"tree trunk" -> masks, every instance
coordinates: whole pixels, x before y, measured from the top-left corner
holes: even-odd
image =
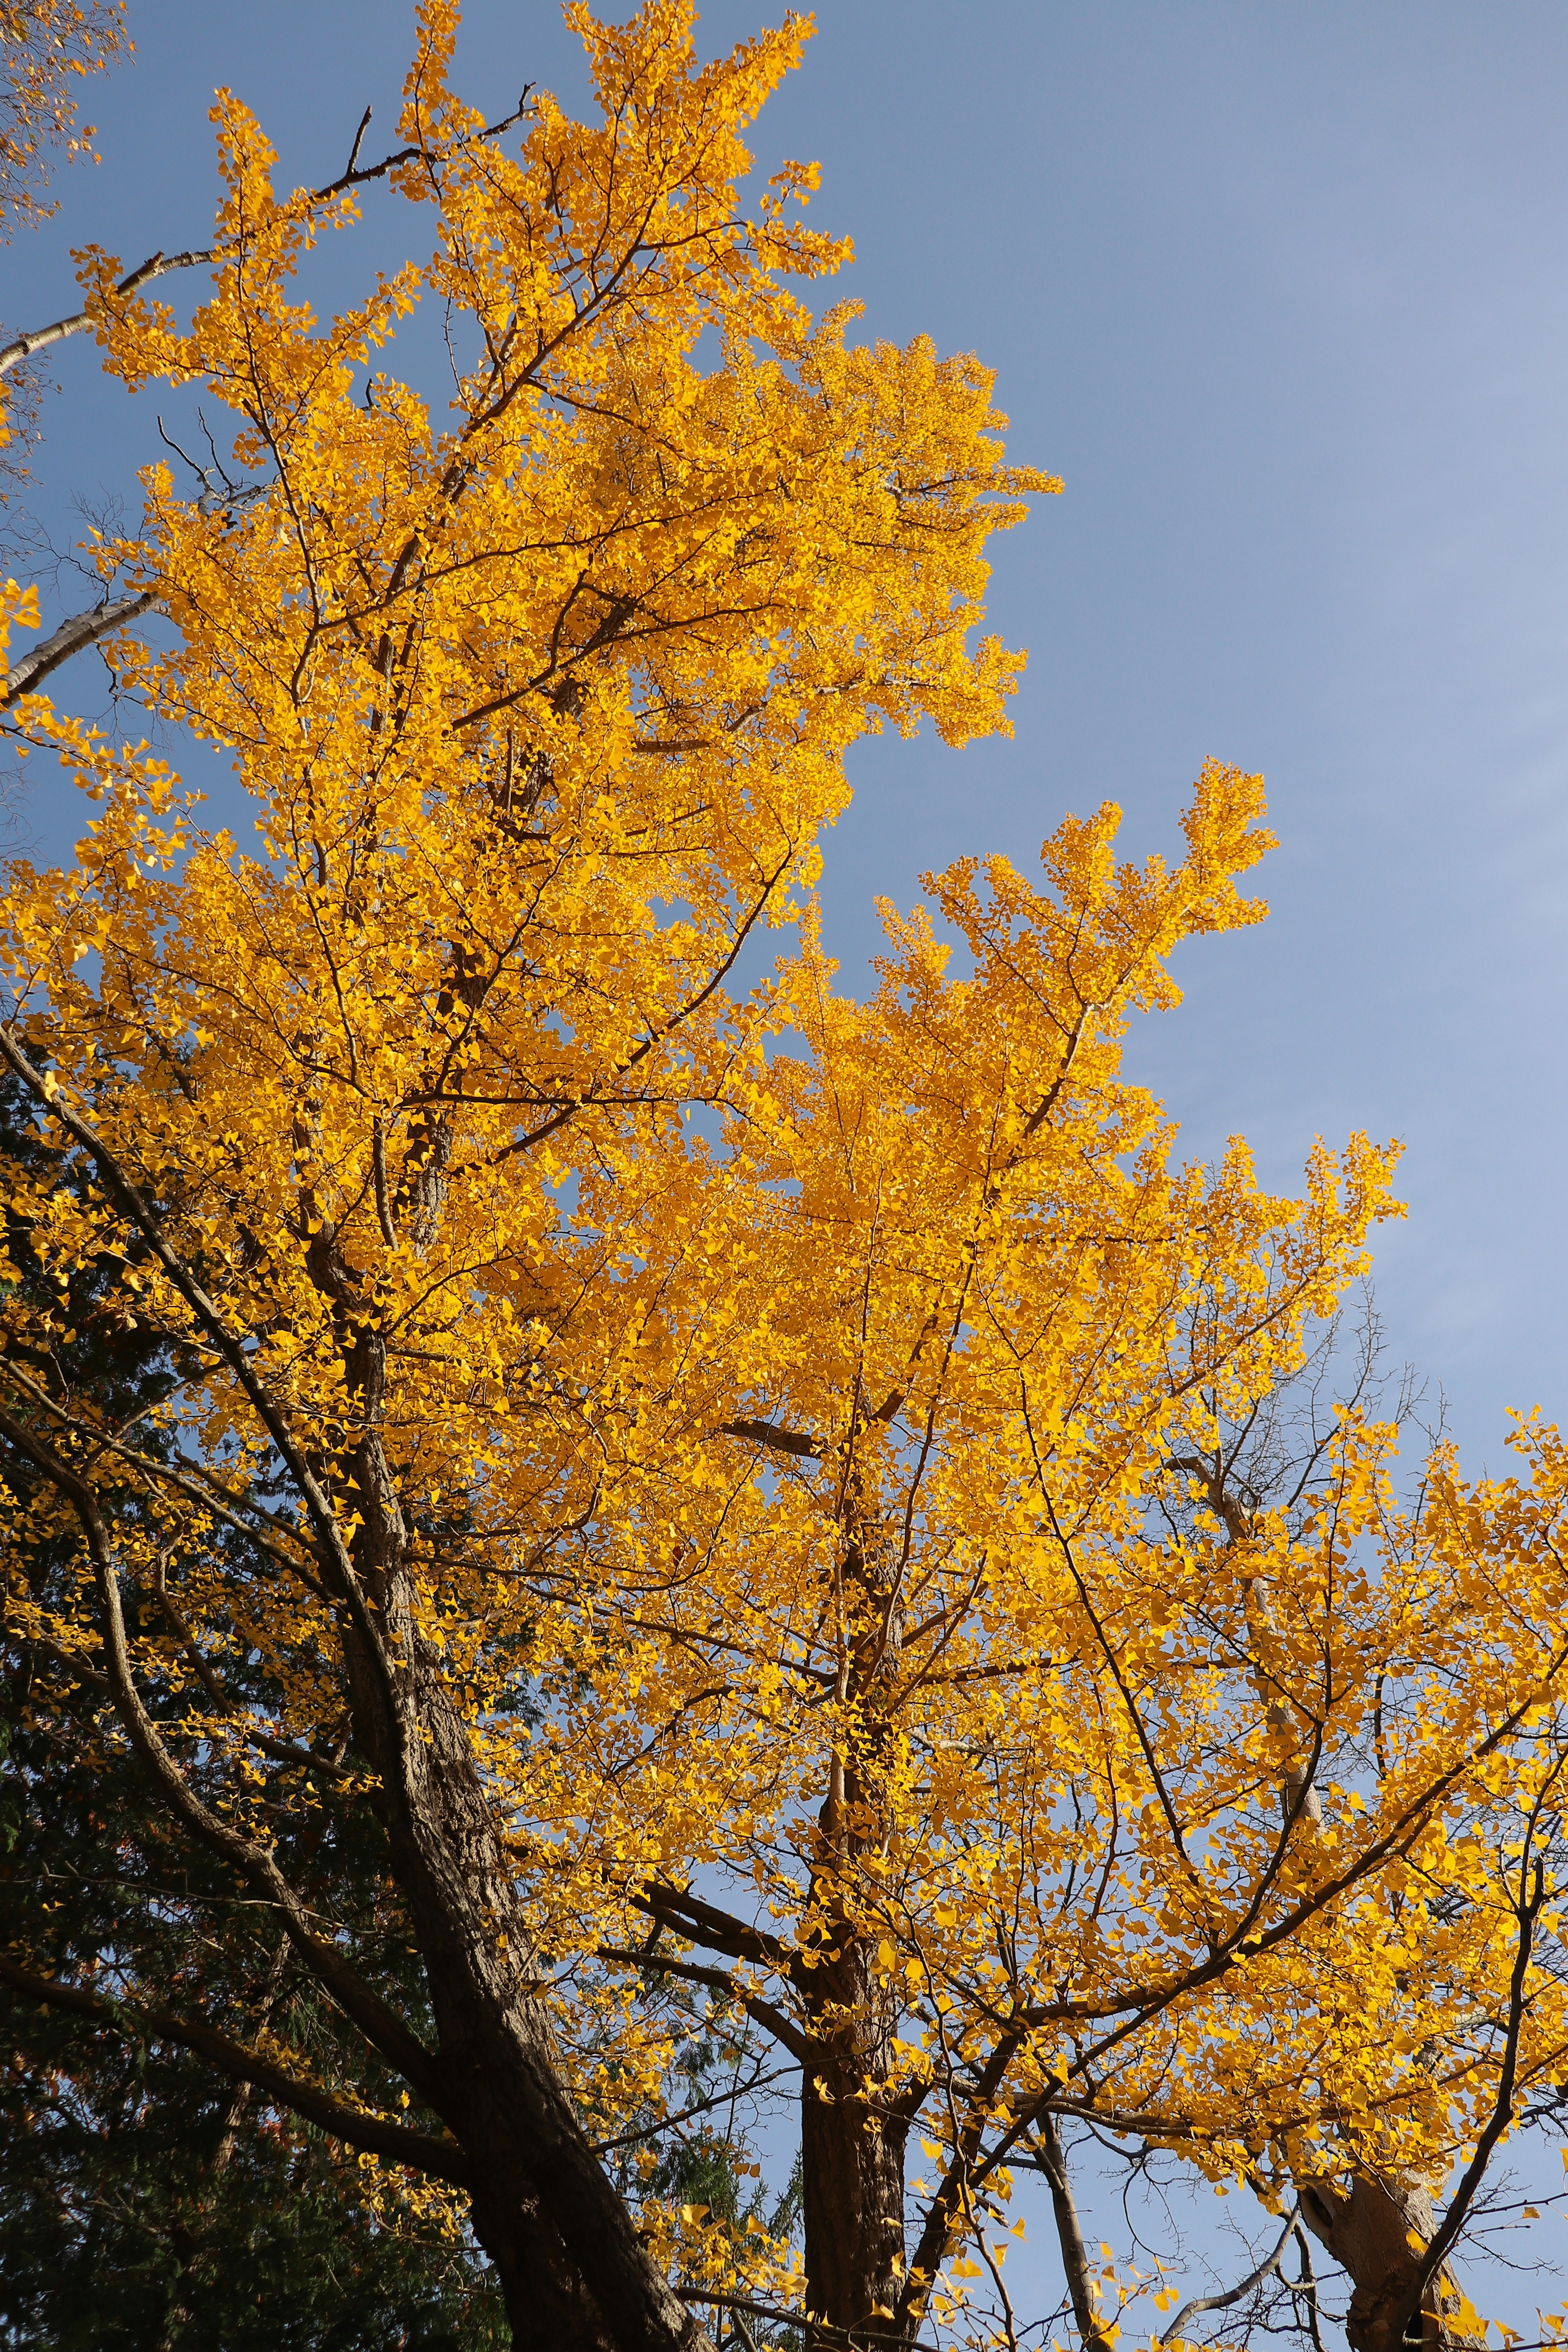
[[[814,1875],[812,1908],[819,1913],[813,1941],[820,1958],[795,1978],[805,2010],[809,2053],[802,2081],[802,2179],[807,2311],[839,2328],[891,2319],[904,2284],[904,2161],[909,2123],[884,2094],[890,2082],[899,2000],[897,1991],[877,1981],[874,1947],[843,1911],[834,1882],[856,1844],[867,1845],[878,1811],[874,1793],[855,1771],[837,1761],[819,1819],[818,1864]]]
[[[866,1509],[860,1476],[847,1464],[842,1505],[843,1692],[858,1719],[847,1752],[835,1751],[820,1819],[811,1906],[817,1916],[816,1964],[796,1973],[811,2049],[802,2084],[803,2208],[807,2306],[812,2315],[841,2328],[874,2322],[889,2326],[904,2287],[904,2160],[910,2123],[889,2096],[900,2002],[898,1988],[878,1983],[874,1941],[859,1932],[840,1899],[837,1882],[860,1854],[885,1850],[889,1823],[881,1765],[884,1699],[896,1684],[904,1629],[900,1579],[884,1525]]]
[[[1300,2184],[1301,2219],[1352,2281],[1353,2291],[1345,2328],[1352,2352],[1401,2352],[1395,2334],[1399,2315],[1409,2300],[1421,2252],[1436,2225],[1430,2196],[1421,2184],[1384,2184],[1367,2177],[1357,2177],[1348,2195],[1321,2181]],[[1405,2341],[1436,2352],[1454,2341],[1443,2319],[1450,2294],[1440,2273],[1424,2294],[1419,2329],[1412,2323]]]
[[[352,1625],[342,1638],[356,1742],[377,1772],[392,1873],[407,1904],[437,2023],[438,2108],[471,2161],[475,2232],[496,2266],[516,2342],[552,2352],[699,2352],[709,2341],[643,2245],[630,2212],[589,2147],[563,2080],[513,1875],[464,1722],[442,1680],[442,1660],[417,1633],[405,1522],[392,1470],[374,1429],[384,1376],[378,1334],[361,1339],[351,1370],[370,1425],[351,1464],[361,1516],[353,1550],[384,1650],[395,1663],[395,1690]]]
[[[384,1802],[394,1875],[408,1903],[436,2020],[442,2115],[472,2161],[475,2231],[496,2267],[516,2342],[551,2352],[692,2352],[707,2339],[645,2249],[630,2215],[586,2141],[561,2077],[546,2010],[529,1983],[531,1956],[507,1862],[464,1727],[439,1681],[439,1661],[414,1641],[407,1695],[419,1732],[405,1762],[409,1801]],[[363,1671],[354,1675],[356,1706],[374,1758],[387,1731]]]
[[[804,2075],[802,2092],[803,2213],[805,2245],[806,2305],[812,2315],[846,2328],[893,2314],[902,2288],[904,2252],[904,2163],[908,2126],[878,2107],[874,2089],[888,2079],[892,2052],[890,2029],[879,2021],[887,2000],[876,1983],[866,1943],[847,1937],[836,1960],[825,1960],[806,1977],[814,2059]]]

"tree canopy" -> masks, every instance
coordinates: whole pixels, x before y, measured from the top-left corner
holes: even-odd
[[[43,1874],[12,1913],[0,1979],[63,2021],[205,2068],[211,2099],[353,2152],[370,2205],[483,2249],[518,2343],[673,2348],[785,2320],[837,2342],[1019,2341],[1001,2263],[1022,2168],[1047,2175],[1079,2334],[1115,2340],[1075,2219],[1061,2134],[1084,2119],[1177,2155],[1311,2230],[1350,2277],[1355,2352],[1474,2329],[1448,2262],[1493,2146],[1565,2053],[1553,1895],[1568,1670],[1567,1459],[1553,1430],[1523,1423],[1517,1475],[1469,1484],[1441,1444],[1408,1494],[1370,1388],[1335,1407],[1310,1373],[1394,1200],[1394,1147],[1312,1144],[1299,1198],[1265,1193],[1239,1139],[1213,1170],[1181,1165],[1165,1109],[1120,1067],[1129,1017],[1174,1006],[1173,951],[1262,916],[1239,886],[1268,847],[1260,779],[1210,761],[1187,803],[1181,862],[1119,863],[1113,806],[1055,831],[1037,886],[994,856],[925,877],[931,908],[896,911],[869,1001],[841,991],[810,898],[856,740],[930,721],[952,746],[1002,728],[1022,658],[981,632],[986,541],[1055,479],[1007,463],[981,363],[853,340],[852,305],[811,317],[795,289],[844,258],[800,217],[813,173],[787,163],[744,211],[748,127],[806,39],[799,19],[704,67],[680,0],[611,29],[574,5],[602,115],[578,125],[542,91],[493,124],[452,93],[449,0],[425,0],[396,152],[321,189],[279,194],[263,132],[229,94],[214,110],[226,194],[209,250],[140,266],[87,248],[83,309],[0,357],[90,330],[112,378],[201,389],[207,456],[148,466],[140,530],[100,541],[104,604],[13,663],[0,727],[95,804],[70,867],[10,863],[0,916],[1,1047],[16,1093],[0,1342],[8,1643],[32,1791],[100,1785],[175,1905],[52,1935]],[[84,643],[105,646],[125,698],[229,752],[255,833],[216,829],[164,761],[57,709],[45,680]],[[307,299],[311,252],[377,181],[431,248],[324,323]],[[751,2192],[746,2148],[711,2121],[730,2087],[784,2070],[798,2088],[799,2195]],[[454,362],[447,407],[395,369],[398,334],[434,302]],[[84,1314],[156,1376],[136,1401],[74,1364]],[[213,281],[186,327],[147,288],[191,265]],[[37,625],[31,591],[11,583],[6,625]]]

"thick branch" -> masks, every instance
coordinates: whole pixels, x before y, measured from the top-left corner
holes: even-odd
[[[5,374],[38,352],[92,325],[94,313],[85,309],[40,329],[20,335],[0,350],[0,375]],[[131,299],[145,285],[169,272],[213,262],[220,257],[218,248],[186,251],[171,256],[156,253],[120,282],[115,290],[118,298]]]
[[[1047,2111],[1042,2117],[1038,2161],[1049,2186],[1066,2283],[1082,2344],[1097,2352],[1110,2352],[1112,2338],[1101,2322],[1092,2287],[1092,2275],[1066,2163],[1060,2134],[1054,2116]]]
[[[720,1433],[743,1439],[776,1452],[805,1458],[819,1458],[824,1451],[821,1443],[812,1436],[790,1431],[763,1420],[741,1419],[722,1425]]]
[[[100,606],[71,616],[12,667],[0,688],[0,710],[9,707],[20,695],[37,690],[46,677],[70,658],[154,609],[161,600],[150,590],[121,596]]]
[[[936,2347],[895,2327],[879,2327],[873,2323],[858,2322],[852,2327],[838,2326],[806,2314],[728,2294],[683,2286],[677,2290],[684,2303],[711,2305],[727,2312],[749,2315],[784,2325],[797,2333],[804,2332],[814,2344],[846,2347],[846,2352],[877,2352],[877,2347],[886,2346],[892,2352],[938,2352]]]
[[[747,2012],[804,2066],[810,2064],[813,2046],[808,2038],[771,2002],[743,1988],[723,1971],[664,1957],[658,1953],[616,1948],[600,1948],[597,1957],[607,1961],[653,1969],[713,1988]]]
[[[787,1967],[788,1955],[779,1939],[687,1893],[653,1881],[633,1898],[634,1906],[670,1925],[679,1935],[731,1957],[777,1969]]]
[[[116,2000],[34,1973],[0,1956],[0,1979],[30,1999],[75,2013],[98,2026],[173,2042],[195,2053],[237,2084],[250,2084],[338,2139],[464,2189],[471,2186],[468,2162],[457,2144],[384,2121],[342,2103],[315,2086],[301,2083],[268,2059],[199,2021]]]

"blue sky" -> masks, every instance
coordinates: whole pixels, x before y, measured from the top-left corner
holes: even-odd
[[[814,220],[854,235],[866,332],[974,351],[995,368],[1015,454],[1067,481],[998,551],[990,620],[1031,656],[1013,740],[951,753],[933,740],[869,744],[854,757],[855,803],[826,846],[827,937],[851,983],[877,940],[872,896],[915,897],[921,867],[998,848],[1027,868],[1063,811],[1119,800],[1130,851],[1174,850],[1182,797],[1206,753],[1265,771],[1280,849],[1262,871],[1269,924],[1184,954],[1184,1008],[1136,1032],[1131,1060],[1183,1121],[1181,1150],[1204,1158],[1245,1131],[1269,1183],[1292,1186],[1313,1133],[1402,1137],[1410,1223],[1383,1236],[1378,1288],[1394,1352],[1446,1389],[1469,1465],[1500,1464],[1506,1406],[1566,1410],[1563,1034],[1568,1024],[1568,11],[1554,5],[1088,0],[823,0],[805,63],[758,126],[759,161],[814,155],[824,169]],[[93,93],[103,166],[61,174],[62,219],[4,256],[5,323],[31,327],[73,305],[68,247],[94,237],[132,260],[204,239],[216,187],[205,106],[224,81],[256,107],[291,180],[331,176],[368,99],[377,110],[366,152],[391,134],[411,12],[379,0],[272,0],[264,7],[139,0],[136,63]],[[106,396],[81,341],[60,352],[41,502],[64,538],[72,492],[125,491],[156,447],[153,400]],[[459,58],[468,94],[503,113],[526,79],[585,101],[580,51],[545,0],[471,0]],[[396,257],[373,190],[363,231],[322,257],[320,299]],[[22,832],[58,855],[78,819],[45,778]],[[710,50],[754,30],[763,0],[721,0],[700,28]]]

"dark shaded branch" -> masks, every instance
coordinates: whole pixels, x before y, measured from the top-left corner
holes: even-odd
[[[352,174],[355,170],[364,134],[372,120],[373,109],[368,103],[356,130],[345,172]]]
[[[81,2016],[98,2026],[126,2034],[174,2042],[203,2058],[234,2083],[252,2084],[336,2138],[465,2189],[472,2186],[468,2164],[458,2145],[361,2112],[311,2084],[301,2083],[268,2059],[199,2021],[113,2000],[31,1972],[0,1956],[0,1980],[29,1998]]]
[[[760,2024],[804,2067],[810,2063],[814,2044],[773,2003],[746,1990],[722,1970],[681,1961],[648,1950],[599,1947],[596,1957],[608,1962],[648,1968],[717,1990]]]
[[[675,2112],[660,2116],[651,2123],[635,2127],[614,2137],[591,2143],[592,2153],[597,2157],[655,2137],[716,2107],[730,2105],[738,2094],[728,2083],[718,2091]],[[748,2095],[782,2079],[794,2071],[785,2067],[753,2075],[740,2086],[740,2095]]]
[[[895,2327],[879,2327],[873,2323],[858,2322],[852,2327],[840,2326],[802,2313],[718,2293],[680,2286],[675,2289],[684,2302],[709,2305],[786,2325],[794,2330],[803,2331],[812,2342],[846,2347],[846,2352],[871,2352],[871,2347],[886,2345],[894,2352],[938,2352],[938,2348]]]
[[[152,1253],[234,1377],[293,1480],[315,1534],[321,1567],[364,1646],[390,1720],[397,1730],[396,1757],[402,1784],[395,1794],[409,1806],[406,1712],[394,1662],[363,1590],[346,1540],[327,1492],[285,1417],[258,1378],[244,1344],[230,1329],[211,1297],[164,1235],[162,1220],[104,1139],[43,1076],[23,1051],[13,1023],[0,1022],[0,1054],[42,1107],[91,1158],[110,1198],[140,1230]],[[66,1473],[84,1495],[89,1490]]]
[[[303,1548],[294,1529],[242,1490],[237,1495],[204,1465],[180,1457],[167,1462],[125,1444],[123,1434],[68,1411],[40,1384],[24,1372],[13,1356],[5,1359],[4,1379],[31,1400],[57,1425],[92,1449],[87,1458],[91,1465],[100,1452],[110,1452],[149,1480],[166,1482],[199,1507],[243,1537],[320,1596],[321,1587],[297,1552],[279,1540],[272,1530],[281,1526]],[[245,1517],[237,1505],[255,1516]]]
[[[655,1882],[647,1884],[633,1899],[634,1906],[672,1926],[677,1933],[729,1956],[781,1969],[787,1969],[789,1955],[778,1938],[689,1894]]]
[[[1298,2234],[1300,2203],[1292,2205],[1282,2233],[1269,2255],[1234,2287],[1214,2295],[1194,2297],[1181,2306],[1162,2339],[1167,2342],[1180,2342],[1185,2321],[1199,2314],[1231,2307],[1270,2276],[1278,2273],[1291,2238]]]
[[[820,1442],[809,1435],[786,1430],[763,1420],[742,1419],[721,1425],[719,1433],[732,1436],[760,1444],[773,1451],[805,1458],[820,1458],[824,1450]]]

